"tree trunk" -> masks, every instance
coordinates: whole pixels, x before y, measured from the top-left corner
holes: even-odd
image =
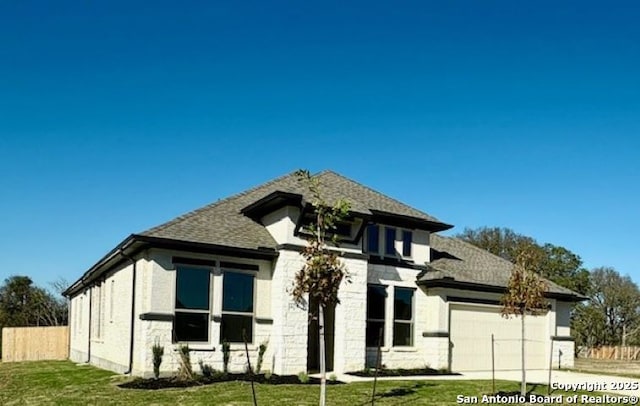
[[[521,354],[522,372],[521,393],[522,397],[526,395],[526,378],[525,355],[525,314],[523,310],[521,317]]]
[[[319,406],[325,406],[326,402],[326,367],[325,344],[325,333],[324,329],[325,323],[325,318],[324,307],[321,303],[319,306],[318,322],[319,330],[319,351],[320,361],[319,359],[320,367],[321,380],[320,391],[320,395]]]

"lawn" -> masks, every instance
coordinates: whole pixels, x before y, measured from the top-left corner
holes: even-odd
[[[85,405],[89,404],[146,405],[252,405],[251,391],[248,383],[228,382],[186,389],[168,389],[152,391],[146,391],[118,388],[116,384],[124,381],[124,377],[86,365],[79,366],[67,361],[49,361],[43,362],[8,363],[0,364],[0,405]],[[383,381],[378,383],[378,397],[375,405],[456,405],[456,395],[476,396],[491,393],[491,381],[406,381]],[[306,385],[256,385],[259,405],[315,405],[318,401],[318,387]],[[328,386],[328,405],[361,405],[370,404],[371,382]],[[497,389],[503,391],[519,390],[519,383],[498,381]],[[535,392],[546,393],[546,387],[538,387]]]

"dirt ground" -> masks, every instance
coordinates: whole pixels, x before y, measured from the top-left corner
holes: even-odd
[[[603,360],[597,359],[576,358],[574,362],[574,369],[579,371],[605,373],[611,373],[625,375],[630,375],[640,377],[640,361]]]

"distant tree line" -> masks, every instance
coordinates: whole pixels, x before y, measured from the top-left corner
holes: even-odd
[[[34,285],[32,279],[26,276],[10,276],[0,287],[0,329],[7,327],[23,327],[68,325],[68,312],[67,301],[61,294],[67,286],[67,282],[63,278],[51,283],[49,289],[44,288]],[[0,337],[0,352],[1,350],[1,335]]]
[[[613,267],[600,267],[588,270],[584,267],[580,256],[563,247],[547,243],[541,245],[533,238],[519,234],[508,228],[491,227],[482,227],[477,229],[465,229],[457,237],[514,263],[524,250],[534,259],[530,268],[541,276],[549,280],[583,295],[589,299],[576,305],[572,313],[571,323],[572,333],[576,340],[576,346],[627,345],[640,345],[640,291],[636,283],[628,276],[620,275]]]

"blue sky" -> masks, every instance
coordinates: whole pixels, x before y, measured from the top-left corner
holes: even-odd
[[[634,2],[514,2],[510,1],[414,2],[153,2],[7,2],[0,4],[0,252],[4,261],[0,278],[27,273],[40,285],[61,277],[73,281],[128,234],[141,231],[211,202],[299,168],[335,170],[457,226],[453,232],[469,227],[502,226],[579,253],[587,267],[610,266],[640,282],[637,247],[640,224],[640,7]]]

